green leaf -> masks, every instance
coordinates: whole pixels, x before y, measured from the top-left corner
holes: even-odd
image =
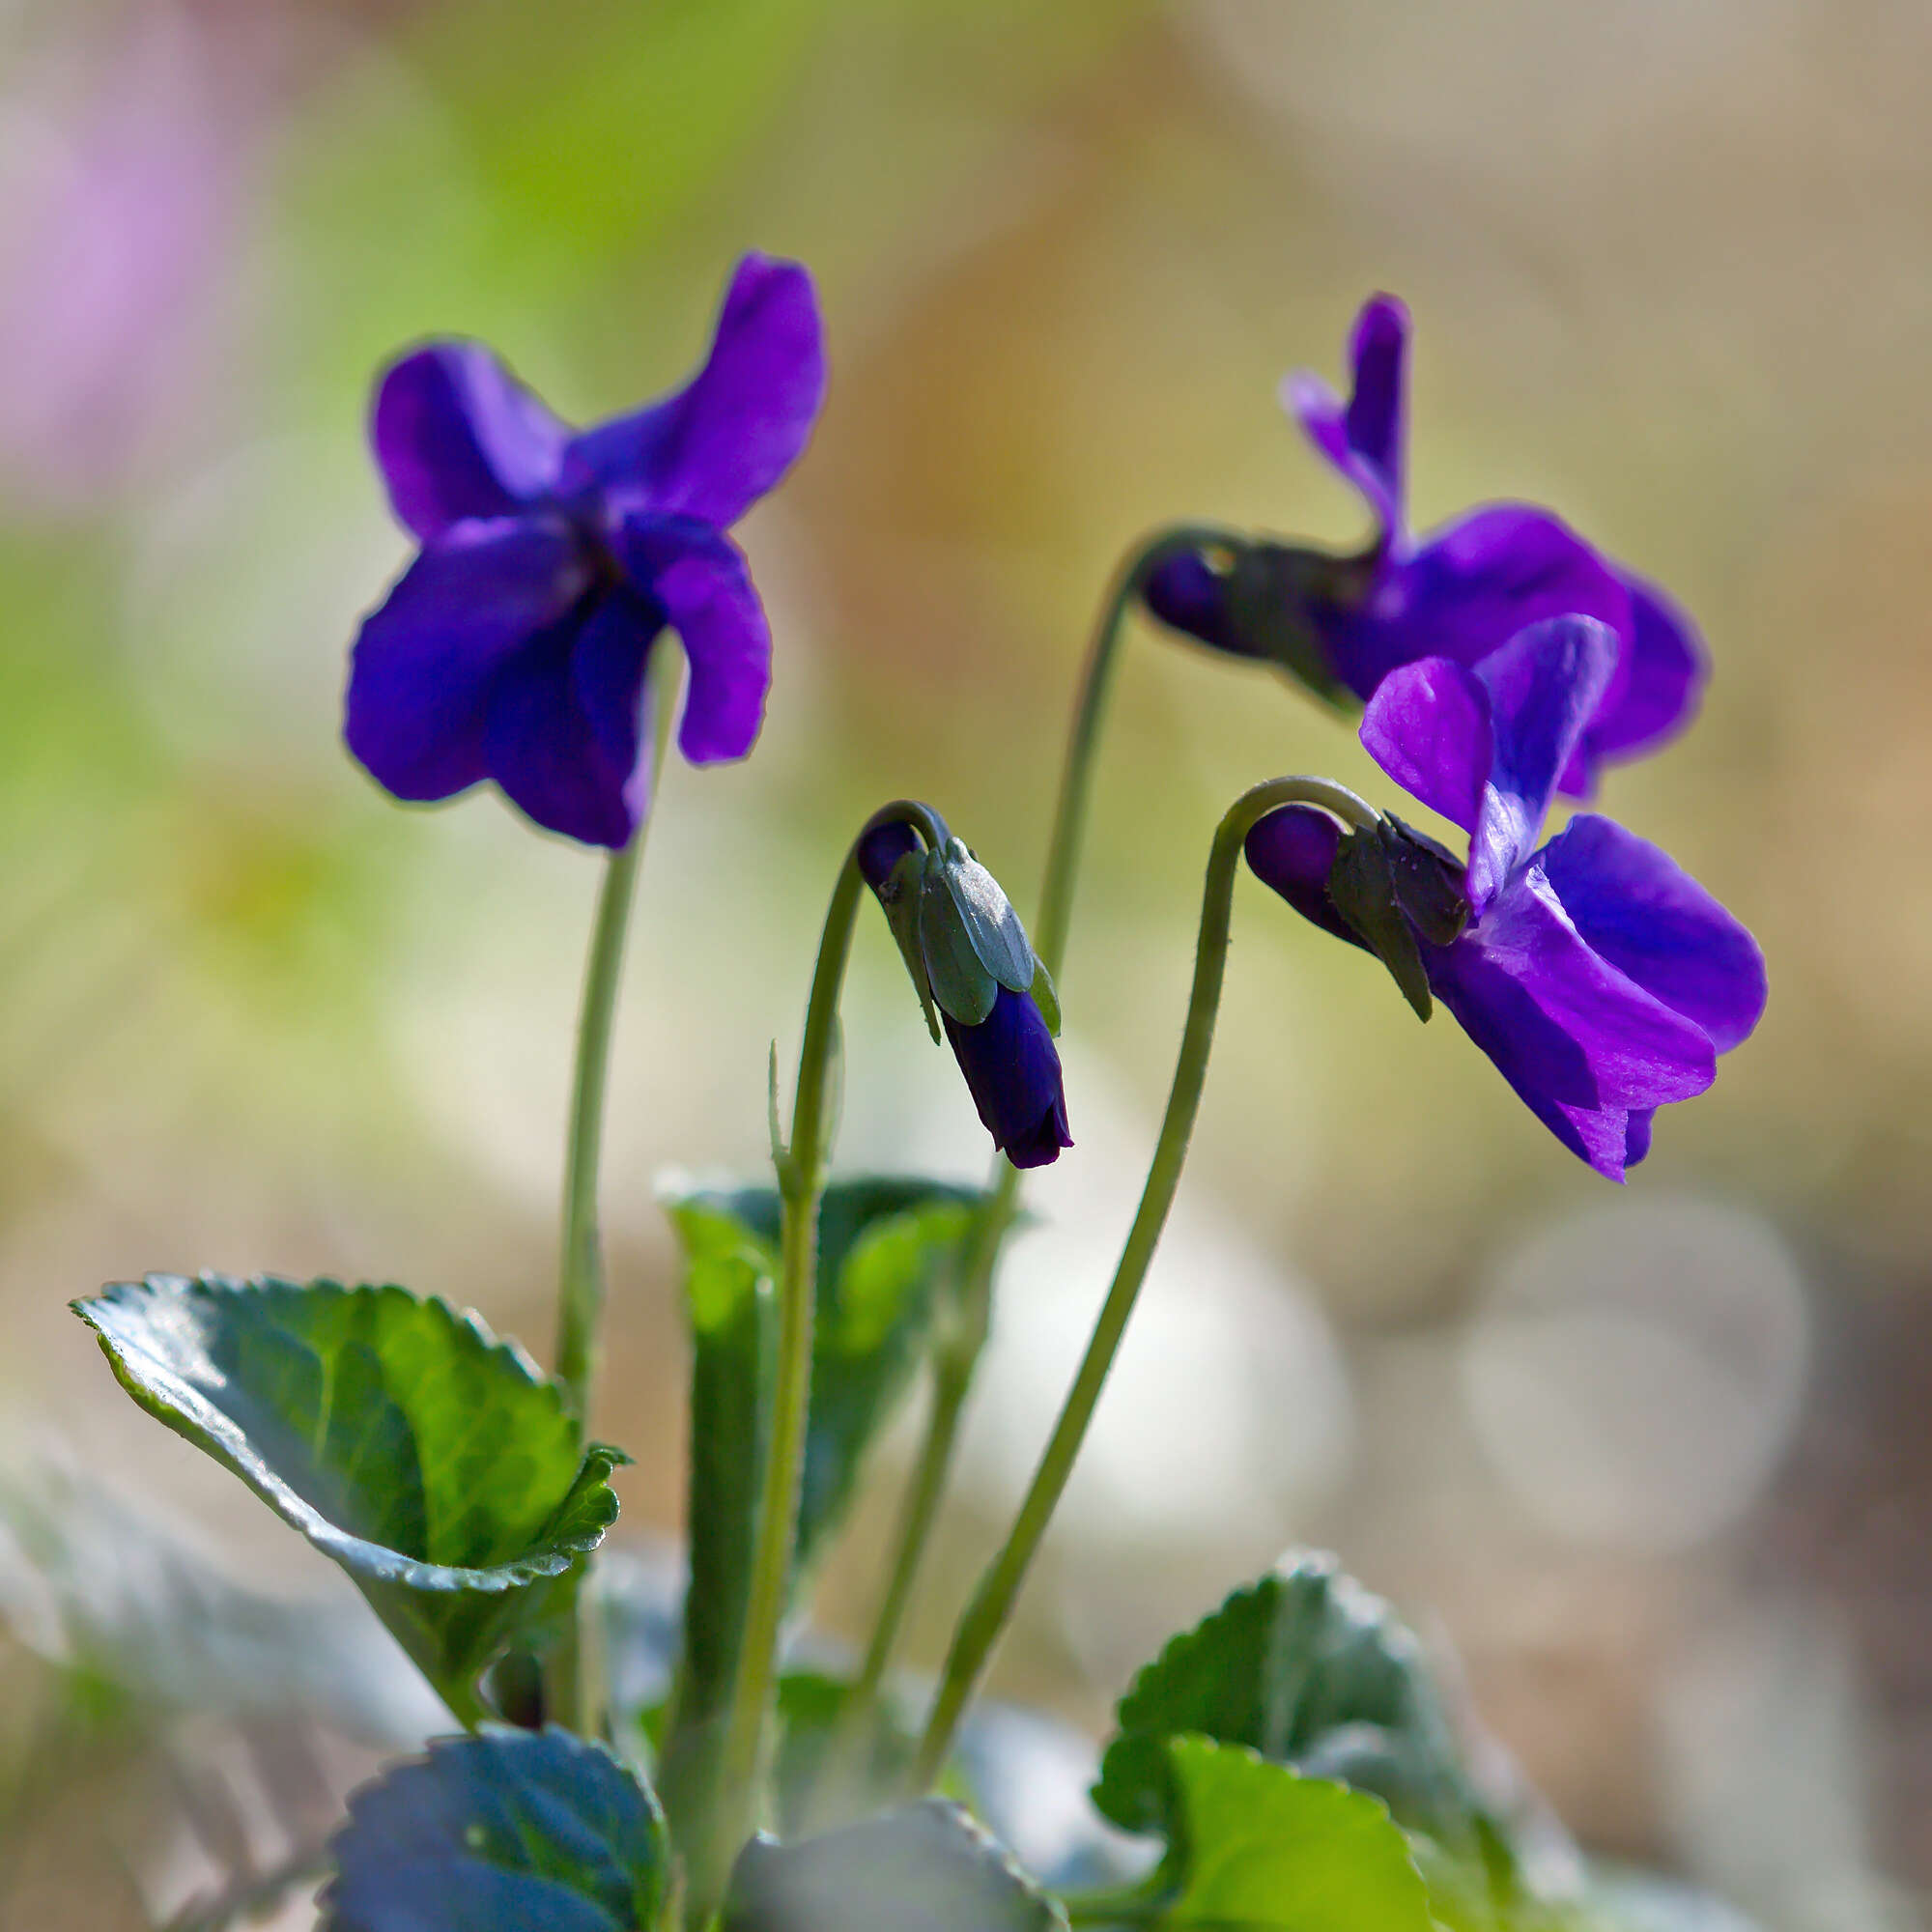
[[[513,1344],[498,1341],[479,1320],[392,1287],[153,1275],[72,1305],[97,1333],[120,1381],[142,1406],[242,1476],[273,1509],[344,1568],[449,1706],[468,1720],[476,1715],[475,1678],[490,1657],[516,1633],[557,1609],[618,1511],[608,1478],[622,1452],[582,1441],[562,1395]]]
[[[956,917],[978,959],[1002,986],[1016,992],[1030,991],[1035,976],[1035,957],[1021,920],[991,872],[955,838],[928,860],[928,875],[938,873],[952,900]]]
[[[1175,1891],[1157,1922],[1163,1927],[1243,1932],[1433,1932],[1429,1893],[1403,1834],[1378,1801],[1339,1784],[1314,1779],[1266,1761],[1250,1749],[1193,1737],[1171,1740],[1168,1753],[1179,1808],[1179,1867]]]
[[[540,1733],[495,1731],[433,1745],[426,1758],[393,1768],[351,1798],[348,1821],[330,1847],[337,1873],[323,1895],[322,1932],[653,1932],[663,1916],[671,1864],[664,1818],[652,1795],[603,1750],[554,1729]]]
[[[673,1175],[660,1183],[660,1193],[685,1251],[694,1354],[688,1520],[691,1568],[682,1656],[666,1753],[663,1787],[673,1815],[679,1815],[691,1763],[701,1767],[726,1705],[746,1611],[775,1342],[780,1203],[775,1188],[702,1186]],[[874,1177],[837,1181],[824,1194],[819,1216],[812,1378],[797,1543],[798,1575],[805,1575],[848,1507],[866,1453],[909,1383],[932,1317],[938,1288],[969,1227],[980,1192],[921,1178]]]
[[[781,1845],[762,1835],[748,1844],[734,1866],[724,1911],[724,1932],[1046,1932],[1066,1926],[1065,1915],[1005,1850],[956,1804],[931,1799],[794,1845]]]
[[[1268,1760],[1360,1786],[1385,1799],[1403,1824],[1434,1833],[1458,1851],[1475,1855],[1480,1807],[1463,1769],[1456,1738],[1427,1671],[1420,1645],[1388,1606],[1340,1572],[1332,1556],[1309,1553],[1233,1595],[1196,1629],[1177,1636],[1138,1676],[1117,1710],[1118,1734],[1104,1754],[1093,1800],[1102,1814],[1127,1831],[1174,1834],[1177,1796],[1168,1742],[1185,1732],[1254,1749]]]

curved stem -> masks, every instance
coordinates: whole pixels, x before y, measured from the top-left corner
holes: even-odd
[[[1063,964],[1093,785],[1094,766],[1126,617],[1153,571],[1175,556],[1199,550],[1238,545],[1243,539],[1224,528],[1206,525],[1179,525],[1161,529],[1135,549],[1117,574],[1095,626],[1070,727],[1044,872],[1038,912],[1032,937],[1035,952],[1057,980]]]
[[[1078,1455],[1177,1191],[1205,1082],[1222,986],[1231,922],[1233,887],[1246,834],[1266,811],[1291,803],[1313,804],[1360,828],[1377,824],[1376,812],[1345,788],[1322,780],[1290,777],[1254,787],[1235,803],[1216,830],[1207,871],[1194,974],[1186,1022],[1169,1100],[1141,1201],[1088,1348],[1011,1530],[982,1577],[956,1629],[917,1759],[914,1777],[922,1788],[931,1787],[945,1765],[957,1725],[1007,1621]]]
[[[959,1276],[956,1329],[937,1360],[925,1434],[895,1531],[894,1563],[842,1728],[860,1736],[895,1649],[948,1484],[961,1415],[990,1326],[991,1283],[1004,1238],[1017,1213],[1021,1174],[1000,1156]],[[1166,527],[1139,543],[1117,572],[1094,626],[1072,715],[1032,940],[1035,952],[1056,980],[1061,977],[1101,730],[1126,619],[1152,570],[1179,554],[1238,543],[1234,533],[1215,526],[1184,525]]]

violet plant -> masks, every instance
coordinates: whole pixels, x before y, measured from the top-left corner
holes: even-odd
[[[1317,925],[1378,956],[1422,1019],[1440,999],[1561,1145],[1614,1180],[1646,1155],[1657,1108],[1701,1093],[1763,1009],[1764,964],[1745,928],[1658,849],[1594,813],[1538,844],[1552,800],[1683,725],[1705,674],[1701,644],[1665,598],[1537,508],[1494,505],[1414,543],[1404,510],[1406,312],[1378,297],[1357,322],[1350,402],[1303,382],[1291,394],[1310,437],[1371,503],[1378,532],[1354,557],[1183,523],[1137,546],[1107,595],[1079,691],[1033,933],[993,876],[931,806],[894,800],[860,826],[832,884],[785,1123],[772,1052],[770,1183],[660,1183],[686,1263],[692,1362],[687,1560],[680,1602],[661,1605],[603,1551],[622,1451],[587,1439],[603,1305],[597,1171],[618,970],[656,771],[671,732],[694,764],[745,756],[756,741],[770,675],[770,628],[729,526],[802,453],[826,385],[817,302],[802,268],[748,256],[729,284],[708,359],[684,390],[630,416],[572,432],[476,344],[436,343],[397,361],[379,384],[372,439],[395,512],[422,548],[355,643],[344,731],[355,757],[399,800],[441,800],[490,780],[537,826],[611,852],[585,978],[564,1179],[554,1373],[469,1315],[398,1287],[151,1276],[75,1303],[134,1400],[228,1467],[353,1578],[457,1726],[356,1793],[327,1852],[322,1923],[337,1932],[990,1931],[1074,1925],[1312,1932],[1495,1932],[1630,1923],[1539,1804],[1496,1776],[1400,1621],[1323,1556],[1294,1552],[1152,1660],[1123,1695],[1093,1792],[1093,1817],[1025,1867],[995,1833],[1029,1833],[1014,1746],[978,1692],[1077,1458],[1177,1192],[1205,1088],[1241,863]],[[1024,1173],[1075,1147],[1057,1048],[1060,973],[1111,673],[1137,610],[1231,656],[1277,664],[1319,697],[1363,703],[1361,740],[1393,781],[1469,836],[1466,859],[1324,778],[1274,777],[1240,790],[1210,838],[1192,987],[1165,1115],[1114,1279],[1028,1491],[927,1687],[896,1670],[898,1641],[945,1495]],[[833,1173],[842,982],[868,899],[880,907],[936,1042],[949,1044],[996,1153],[986,1185]],[[867,1644],[852,1668],[809,1667],[796,1638],[811,1576],[857,1492],[870,1445],[923,1371],[931,1395]],[[260,1888],[199,1918],[213,1927],[260,1903]]]

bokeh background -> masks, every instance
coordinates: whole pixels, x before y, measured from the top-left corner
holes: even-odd
[[[353,768],[336,737],[347,640],[404,556],[361,443],[371,371],[425,332],[483,335],[566,413],[609,414],[682,378],[742,247],[800,255],[820,279],[836,376],[812,451],[743,531],[780,636],[768,729],[748,764],[669,775],[652,835],[620,1028],[608,1188],[614,1329],[599,1431],[631,1447],[624,1533],[675,1533],[681,1483],[681,1325],[655,1170],[761,1163],[766,1042],[794,1043],[823,899],[850,829],[887,795],[929,796],[1029,906],[1082,641],[1106,574],[1137,532],[1188,514],[1351,542],[1359,513],[1274,407],[1293,364],[1334,376],[1360,298],[1392,288],[1416,315],[1412,491],[1421,526],[1497,495],[1544,500],[1690,607],[1718,666],[1696,731],[1607,785],[1606,809],[1672,850],[1757,930],[1773,964],[1768,1018],[1705,1099],[1663,1116],[1651,1161],[1617,1192],[1550,1142],[1448,1020],[1420,1030],[1379,973],[1243,886],[1220,1045],[1180,1208],[1094,1443],[1001,1664],[1001,1684],[1091,1726],[1160,1638],[1296,1541],[1323,1542],[1460,1656],[1472,1702],[1590,1848],[1715,1886],[1777,1932],[1918,1925],[1932,1891],[1932,14],[1914,0],[9,0],[0,16],[0,1380],[13,1516],[86,1514],[103,1573],[171,1523],[254,1590],[340,1604],[322,1560],[121,1396],[66,1300],[131,1271],[209,1267],[405,1280],[544,1344],[570,1036],[597,866],[484,797],[402,811]],[[1238,788],[1289,769],[1386,791],[1347,730],[1275,680],[1141,633],[1126,657],[1064,992],[1074,1151],[1032,1191],[1040,1224],[1012,1256],[953,1520],[914,1621],[925,1662],[1028,1470],[1132,1208],[1177,1043],[1208,832]],[[0,1675],[0,1923],[26,1928],[157,1923],[226,1843],[261,1860],[259,1783],[320,1816],[368,1743],[285,1762],[268,1728],[155,1720],[92,1668],[64,1670],[31,1560],[13,1548]],[[929,1048],[882,929],[855,964],[842,1159],[982,1173],[984,1147],[948,1057]],[[912,1416],[819,1599],[828,1631],[863,1632]],[[118,1583],[124,1620],[168,1595],[159,1570]]]

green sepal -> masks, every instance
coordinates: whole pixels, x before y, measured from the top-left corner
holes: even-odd
[[[393,1286],[153,1275],[72,1304],[96,1333],[121,1383],[148,1411],[242,1476],[273,1509],[346,1571],[449,1707],[468,1720],[477,1715],[476,1679],[493,1655],[523,1633],[544,1630],[569,1602],[584,1560],[618,1515],[609,1473],[629,1458],[605,1444],[582,1445],[581,1426],[557,1386],[478,1319]]]
[[[335,1874],[322,1895],[321,1932],[385,1932],[406,1923],[416,1932],[523,1932],[540,1926],[582,1928],[582,1932],[657,1932],[667,1921],[672,1891],[672,1856],[664,1815],[652,1792],[603,1749],[554,1728],[539,1732],[496,1730],[433,1744],[425,1757],[392,1767],[350,1798],[348,1821],[329,1845]]]
[[[1035,974],[1030,992],[1051,1037],[1058,1038],[1062,1026],[1062,1013],[1056,986],[1044,961],[1037,957]]]
[[[1401,1830],[1379,1801],[1337,1783],[1309,1777],[1264,1759],[1250,1748],[1185,1735],[1169,1741],[1165,1752],[1177,1803],[1173,1850],[1159,1876],[1165,1895],[1157,1923],[1173,1932],[1241,1927],[1244,1932],[1437,1932],[1427,1886]]]
[[[1224,578],[1224,594],[1231,630],[1244,652],[1273,664],[1321,699],[1345,713],[1358,713],[1361,702],[1332,670],[1321,639],[1305,613],[1315,605],[1350,603],[1365,581],[1363,560],[1259,540],[1236,549]]]
[[[935,1008],[920,935],[922,897],[927,857],[923,847],[903,854],[881,889],[876,893],[919,1000],[925,1023],[935,1045],[944,1041]]]
[[[1058,1904],[1021,1869],[1013,1856],[955,1804],[929,1799],[789,1846],[762,1834],[748,1843],[733,1868],[723,1913],[722,1932],[1065,1932],[1067,1918]]]
[[[1437,841],[1416,831],[1394,814],[1385,814],[1379,829],[1397,901],[1421,938],[1437,947],[1449,946],[1465,928],[1471,911],[1463,885],[1465,866]]]
[[[920,939],[934,998],[945,1011],[963,1024],[979,1025],[990,1014],[1000,986],[1015,992],[1031,992],[1036,977],[1035,955],[1019,917],[990,872],[954,837],[941,851],[927,855],[920,903]]]
[[[1434,1004],[1415,935],[1398,900],[1395,877],[1388,851],[1378,831],[1352,830],[1343,836],[1327,880],[1328,896],[1339,914],[1367,948],[1382,960],[1407,1002],[1423,1021],[1430,1019]]]

